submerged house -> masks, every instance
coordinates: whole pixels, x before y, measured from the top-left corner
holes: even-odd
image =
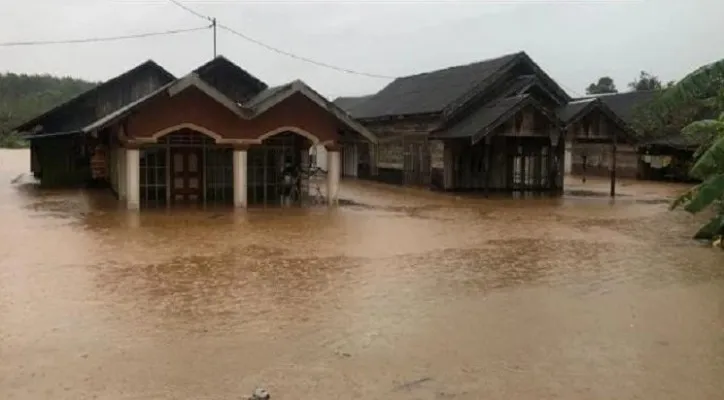
[[[359,98],[339,98],[334,101],[378,137],[378,144],[373,147],[377,167],[357,176],[396,184],[421,185],[443,190],[522,191],[547,191],[558,192],[562,190],[566,143],[608,148],[614,156],[618,147],[631,139],[631,128],[605,102],[598,99],[575,101],[523,51],[479,62],[396,79],[376,94]],[[616,170],[615,163],[609,172],[614,193]]]
[[[308,160],[310,146],[323,146],[327,151],[327,200],[331,203],[337,202],[339,178],[342,172],[340,154],[348,148],[367,149],[377,142],[376,136],[341,109],[299,80],[273,88],[222,56],[218,57],[179,79],[152,61],[146,62],[19,126],[16,130],[25,133],[31,144],[31,171],[45,185],[79,185],[92,181],[109,188],[130,209],[158,205],[222,203],[242,207],[252,204],[279,204],[283,195],[301,201],[308,190]],[[294,182],[284,181],[288,167],[296,170]],[[359,154],[371,153],[360,149]]]
[[[584,176],[605,176],[609,174],[612,164],[610,148],[588,144],[578,144],[574,146],[571,141],[567,144],[566,165],[566,173]],[[660,91],[633,91],[621,93],[606,94],[574,100],[579,104],[587,104],[595,102],[601,102],[628,126],[633,124],[637,109],[653,101]],[[631,130],[630,140],[626,143],[620,144],[617,148],[616,166],[618,177],[646,179],[650,178],[640,154],[640,142]]]

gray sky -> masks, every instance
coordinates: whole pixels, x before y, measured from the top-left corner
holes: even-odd
[[[586,86],[603,74],[612,76],[620,91],[644,69],[666,81],[678,79],[696,67],[724,57],[724,24],[720,23],[724,8],[723,0],[493,1],[231,1],[181,0],[185,4],[265,43],[326,63],[382,75],[401,76],[472,62],[523,49],[573,96],[583,94]],[[0,0],[0,42],[110,36],[200,26],[205,22],[164,0]],[[211,30],[163,37],[108,43],[23,47],[0,47],[0,71],[59,74],[101,81],[111,77],[151,58],[179,76],[213,57]],[[219,52],[271,85],[300,78],[328,97],[373,93],[390,81],[352,75],[322,68],[280,55],[220,30],[218,40]]]

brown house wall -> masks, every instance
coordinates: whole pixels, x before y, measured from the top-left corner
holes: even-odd
[[[173,97],[162,97],[153,100],[141,108],[139,112],[130,117],[126,126],[126,134],[132,138],[149,138],[157,132],[184,123],[191,123],[205,128],[216,133],[226,139],[256,139],[268,132],[284,126],[293,126],[313,134],[321,141],[338,141],[340,125],[333,116],[313,102],[302,95],[296,94],[273,107],[254,119],[244,120],[196,88],[190,88]]]

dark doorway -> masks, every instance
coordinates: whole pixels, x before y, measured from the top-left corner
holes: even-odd
[[[202,149],[198,148],[171,148],[171,199],[173,204],[189,204],[200,203],[203,199],[202,195],[203,181],[203,174]]]

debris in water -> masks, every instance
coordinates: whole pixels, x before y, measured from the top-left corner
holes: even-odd
[[[429,377],[425,377],[412,381],[406,382],[395,387],[394,391],[406,390],[410,390],[419,385],[425,382],[430,381],[433,379]]]
[[[271,398],[270,395],[266,389],[260,388],[256,388],[253,393],[251,397],[248,398],[248,400],[268,400]]]

